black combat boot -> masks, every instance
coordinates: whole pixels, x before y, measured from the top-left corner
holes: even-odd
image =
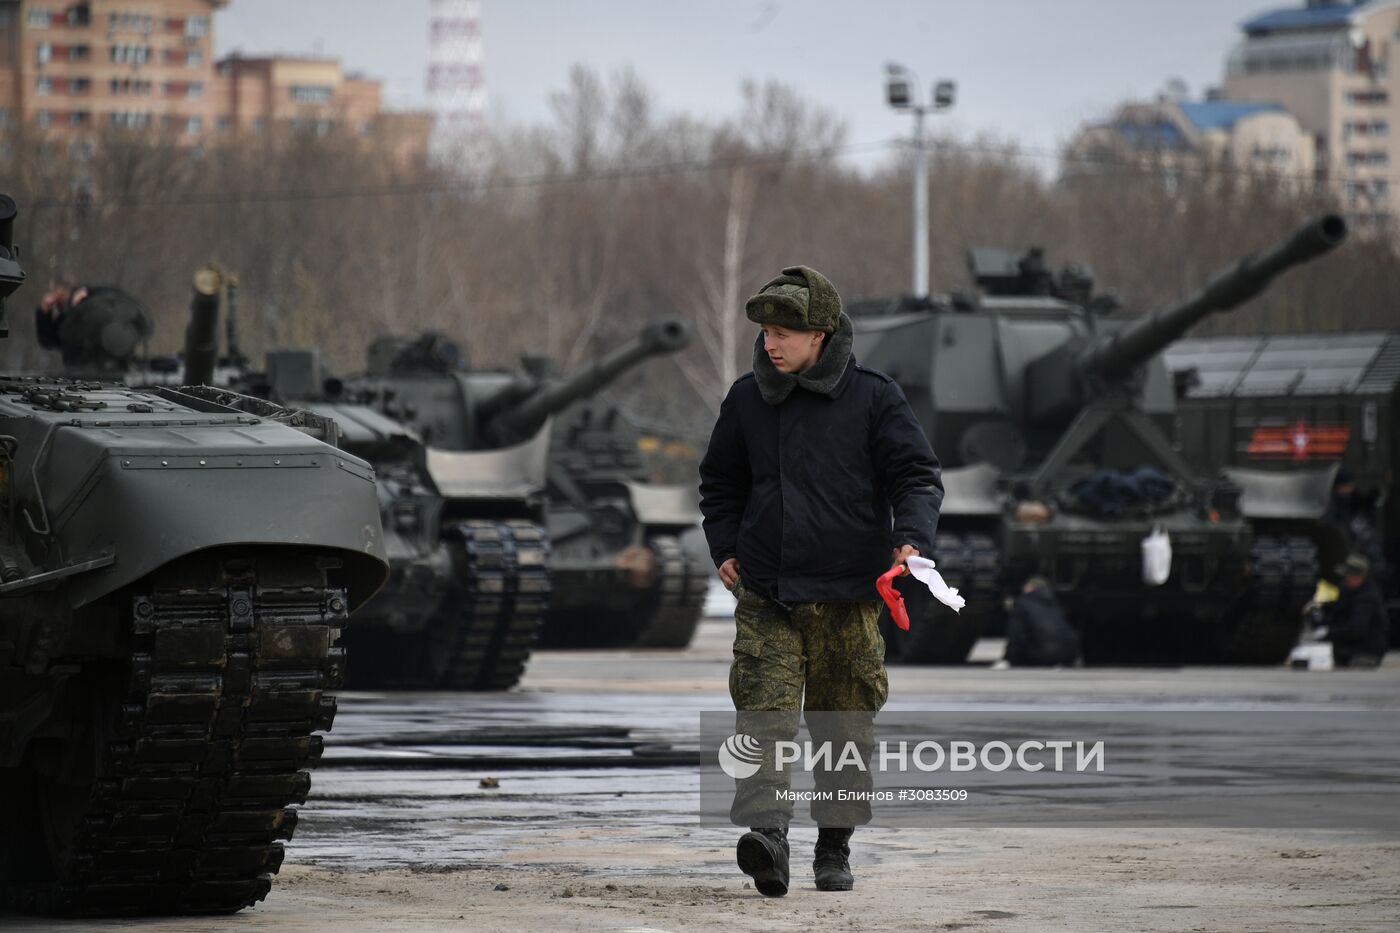
[[[789,847],[786,827],[782,828],[755,828],[741,837],[736,847],[737,863],[743,872],[753,877],[755,887],[761,894],[771,897],[782,897],[788,892],[789,878]]]
[[[816,842],[813,866],[816,886],[819,891],[848,891],[853,889],[854,881],[849,865],[849,843],[853,830],[849,828],[821,828]]]

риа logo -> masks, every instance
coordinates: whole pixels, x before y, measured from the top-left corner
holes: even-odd
[[[758,740],[746,734],[733,734],[723,742],[718,752],[719,765],[726,775],[735,779],[746,779],[756,774],[762,763],[762,749]]]

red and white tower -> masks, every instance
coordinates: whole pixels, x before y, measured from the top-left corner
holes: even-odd
[[[482,70],[482,43],[480,23],[480,0],[431,0],[429,28],[430,36],[427,87],[430,104],[436,117],[431,146],[435,155],[442,157],[461,153],[481,140],[485,133],[486,93]]]

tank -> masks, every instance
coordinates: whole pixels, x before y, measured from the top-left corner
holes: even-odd
[[[546,629],[553,644],[598,644],[645,641],[659,646],[689,643],[703,595],[694,559],[679,547],[677,532],[698,517],[681,490],[639,482],[637,475],[613,468],[581,470],[578,460],[551,455],[552,417],[574,407],[647,358],[683,349],[691,338],[685,323],[661,320],[567,378],[545,357],[525,357],[518,372],[470,370],[460,349],[439,335],[429,333],[414,339],[382,338],[370,346],[368,374],[336,386],[343,398],[374,406],[382,415],[414,428],[425,444],[426,483],[443,494],[443,524],[459,537],[486,525],[502,533],[503,552],[517,551],[531,560],[530,591],[518,591],[509,579],[500,606],[501,643],[526,649]]]
[[[1207,474],[1190,468],[1170,442],[1176,395],[1160,354],[1201,319],[1248,302],[1282,272],[1337,247],[1346,237],[1345,221],[1329,214],[1306,225],[1274,249],[1238,260],[1185,301],[1134,320],[1108,316],[1116,302],[1092,293],[1092,276],[1081,266],[1051,274],[1038,250],[1021,257],[999,250],[972,250],[968,259],[981,294],[925,304],[855,308],[856,348],[861,360],[898,380],[944,465],[945,498],[934,556],[942,573],[968,600],[959,616],[912,594],[926,618],[906,636],[890,630],[893,649],[914,662],[955,662],[963,659],[978,636],[999,630],[1009,601],[1029,576],[1046,576],[1082,630],[1086,661],[1183,661],[1282,662],[1297,638],[1301,610],[1315,583],[1331,470],[1278,473],[1239,468]],[[1142,546],[1154,529],[1165,534],[1171,549],[1170,576],[1158,586],[1146,583]]]
[[[346,663],[337,639],[351,612],[371,598],[388,573],[370,465],[323,442],[334,430],[325,420],[223,390],[164,388],[144,392],[121,384],[59,378],[3,376],[0,390],[0,671],[0,909],[86,915],[232,912],[265,897],[309,788],[308,768],[318,760]],[[15,204],[0,195],[0,299],[24,282],[12,238]]]
[[[597,396],[570,405],[553,420],[547,498],[553,594],[542,637],[545,645],[568,647],[634,646],[653,648],[685,648],[692,640],[700,619],[711,569],[707,559],[682,546],[682,534],[700,525],[694,487],[648,483],[640,453],[642,434],[613,401]]]
[[[1300,467],[1338,466],[1344,492],[1334,496],[1328,519],[1338,526],[1339,537],[1370,560],[1374,578],[1384,593],[1391,616],[1392,639],[1400,646],[1400,528],[1395,510],[1400,500],[1395,455],[1400,389],[1400,332],[1350,332],[1244,335],[1185,339],[1171,346],[1164,356],[1177,390],[1176,441],[1188,463],[1200,470],[1243,466],[1294,474]],[[1321,554],[1322,575],[1335,583],[1341,582],[1332,569],[1340,562],[1340,554]]]

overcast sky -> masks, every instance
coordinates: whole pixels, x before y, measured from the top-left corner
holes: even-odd
[[[955,111],[937,118],[941,126],[967,138],[983,132],[1017,140],[1028,150],[1050,153],[1083,121],[1105,116],[1119,100],[1154,96],[1174,76],[1185,80],[1193,96],[1220,79],[1225,55],[1240,37],[1238,23],[1262,9],[1302,5],[1302,0],[1273,4],[1260,0],[869,0],[863,2],[771,0],[482,0],[484,70],[493,119],[526,122],[548,120],[548,92],[563,87],[568,66],[581,61],[605,72],[631,64],[654,90],[660,109],[716,117],[736,112],[743,78],[776,78],[827,104],[848,122],[850,143],[876,143],[909,133],[911,121],[883,104],[883,65],[892,59],[913,69],[926,85],[943,76],[957,80],[959,89]],[[347,66],[383,80],[387,107],[423,107],[429,0],[234,0],[215,20],[218,51],[317,53],[341,58]]]

